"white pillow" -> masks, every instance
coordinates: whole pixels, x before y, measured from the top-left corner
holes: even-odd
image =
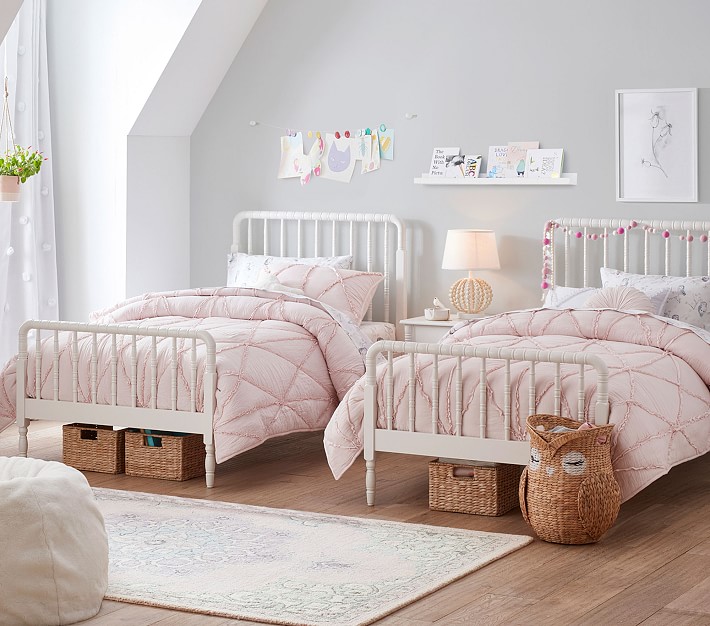
[[[626,273],[608,268],[601,268],[602,283],[606,286],[631,286],[644,292],[654,301],[654,294],[658,294],[665,289],[668,293],[664,302],[658,314],[706,329],[710,331],[710,313],[707,306],[710,301],[710,278],[706,276],[682,277],[654,275],[643,275]]]
[[[649,313],[657,312],[649,297],[639,290],[632,287],[606,287],[595,291],[586,302],[586,306],[590,308],[610,308],[621,311],[643,311]]]
[[[228,267],[227,286],[234,287],[252,287],[257,284],[261,270],[273,262],[282,262],[295,263],[316,266],[325,266],[340,269],[350,269],[352,262],[352,255],[329,257],[314,257],[308,258],[282,257],[267,255],[250,255],[242,253],[235,254],[228,254]]]
[[[580,288],[560,286],[555,286],[547,290],[542,308],[562,309],[560,308],[581,308],[585,307],[587,300],[598,289],[591,287],[584,287]]]
[[[590,306],[588,302],[593,296],[601,292],[602,288],[588,287],[577,288],[573,287],[555,286],[547,291],[543,305],[543,308],[561,309],[575,309],[594,308],[600,305]],[[660,314],[659,312],[665,304],[665,300],[668,294],[668,288],[658,293],[652,295],[639,288],[637,288],[648,296],[651,302],[651,313]]]

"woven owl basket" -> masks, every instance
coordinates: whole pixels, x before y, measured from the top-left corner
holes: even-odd
[[[538,414],[527,417],[527,429],[530,438],[531,450],[530,460],[521,477],[519,489],[520,508],[526,521],[540,538],[549,542],[565,544],[583,544],[595,542],[612,526],[618,514],[621,501],[619,487],[613,473],[610,448],[613,425],[580,429],[581,422],[551,415]],[[566,432],[549,432],[556,427],[574,429]]]

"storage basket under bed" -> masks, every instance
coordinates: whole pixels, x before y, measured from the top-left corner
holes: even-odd
[[[143,433],[135,429],[127,429],[125,437],[125,471],[127,475],[179,481],[187,480],[205,475],[205,446],[201,434],[178,434],[153,431],[149,434]]]
[[[65,464],[80,470],[115,474],[124,473],[124,449],[125,445],[124,430],[115,430],[110,426],[94,425],[74,423],[63,425],[63,460]]]
[[[500,464],[461,464],[434,460],[429,463],[429,508],[435,510],[494,516],[502,515],[518,505],[518,486],[523,467],[518,465]]]
[[[201,435],[191,434],[167,433],[160,431],[153,431],[148,435],[130,427],[126,432],[126,475],[131,476],[141,476],[145,478],[161,478],[165,480],[189,480],[205,474],[205,445]]]

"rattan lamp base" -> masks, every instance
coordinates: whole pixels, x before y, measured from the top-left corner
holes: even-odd
[[[452,285],[450,289],[449,295],[451,303],[455,309],[464,314],[472,314],[479,313],[487,308],[491,303],[493,294],[492,289],[488,283],[482,279],[467,277],[459,280]]]

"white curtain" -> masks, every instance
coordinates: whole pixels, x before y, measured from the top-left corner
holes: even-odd
[[[51,142],[46,40],[46,0],[25,0],[0,49],[0,61],[4,62],[4,73],[8,78],[10,97],[10,111],[17,144],[40,149],[47,158],[38,174],[30,178],[22,185],[21,200],[16,203],[0,202],[0,365],[17,352],[17,330],[26,319],[58,319],[58,294],[54,212]]]

